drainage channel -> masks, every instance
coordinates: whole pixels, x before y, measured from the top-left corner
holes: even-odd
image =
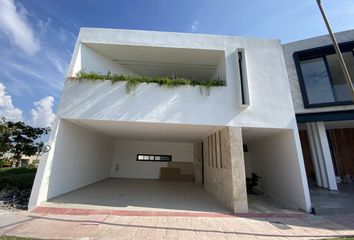
[[[292,229],[291,228],[291,227],[286,224],[281,222],[269,221],[269,223],[278,228],[282,230]]]

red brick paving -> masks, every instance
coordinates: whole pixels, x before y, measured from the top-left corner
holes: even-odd
[[[68,208],[46,207],[37,207],[31,212],[36,214],[69,215],[102,215],[125,216],[150,217],[163,217],[161,216],[170,217],[207,217],[211,218],[224,217],[222,218],[229,217],[268,218],[297,218],[306,216],[308,214],[302,213],[251,213],[253,212],[245,213],[238,213],[234,214],[230,213],[200,212],[194,212],[160,211],[148,211],[126,210],[113,210],[91,209]]]

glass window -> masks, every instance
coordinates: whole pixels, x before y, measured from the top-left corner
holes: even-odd
[[[170,155],[162,155],[146,154],[138,154],[137,157],[137,161],[154,161],[167,162],[172,161],[172,156]]]
[[[309,104],[328,103],[335,102],[335,98],[332,89],[330,78],[327,71],[326,66],[324,58],[320,57],[322,58],[318,58],[302,61],[300,63],[301,69],[303,77]]]
[[[342,70],[336,54],[331,54],[333,55],[327,55],[326,58],[329,67],[331,78],[332,76],[332,81],[334,93],[337,101],[350,101],[351,99],[351,95],[346,81]],[[354,79],[354,60],[353,53],[351,52],[345,52],[342,54],[349,72],[352,79]]]
[[[352,52],[347,52],[343,53],[343,56],[347,67],[350,75],[351,77],[351,79],[354,83],[354,48]]]
[[[332,45],[322,47],[304,50],[294,53],[294,58],[301,88],[305,108],[315,107],[319,107],[354,104],[353,103],[350,89],[345,78],[337,56]],[[342,51],[342,54],[350,75],[354,84],[354,41],[339,44]]]
[[[163,161],[169,161],[170,160],[170,156],[164,155],[162,156],[160,156],[160,160]]]

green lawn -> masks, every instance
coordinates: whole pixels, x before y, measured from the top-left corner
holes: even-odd
[[[0,240],[38,240],[40,239],[26,238],[14,237],[10,236],[0,236]]]

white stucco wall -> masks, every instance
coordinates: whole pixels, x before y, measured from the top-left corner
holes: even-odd
[[[36,177],[30,200],[29,208],[32,208],[41,202],[59,195],[87,185],[104,179],[110,176],[111,169],[114,150],[114,141],[109,137],[105,136],[86,128],[80,126],[66,120],[61,119],[57,124],[57,128],[54,128],[54,133],[49,144],[53,147],[50,151],[42,156]]]
[[[113,177],[132,178],[155,179],[159,179],[160,167],[167,167],[167,162],[159,162],[137,161],[136,162],[137,154],[141,154],[172,155],[172,161],[189,162],[193,162],[194,146],[192,143],[180,143],[158,142],[145,142],[147,141],[137,142],[133,141],[127,142],[119,142],[121,141],[115,143],[115,150],[114,159],[112,164],[111,175]],[[116,171],[117,165],[118,163],[118,171]]]
[[[301,147],[298,135],[292,130],[284,130],[283,132],[260,138],[248,144],[249,148],[247,159],[248,163],[249,167],[248,171],[253,172],[262,177],[257,188],[258,188],[265,193],[293,207],[300,208],[309,212],[311,207],[309,191],[307,183],[305,170],[303,161],[299,161],[298,159],[302,159]]]
[[[286,64],[291,91],[294,108],[296,113],[302,113],[325,112],[334,111],[349,110],[354,110],[354,105],[340,106],[325,107],[315,108],[311,108],[305,109],[304,106],[301,91],[297,74],[295,64],[293,57],[294,52],[325,46],[333,44],[329,36],[325,35],[326,36],[321,36],[303,40],[289,43],[283,45],[284,53],[284,57]],[[349,30],[351,31],[347,31],[336,33],[336,38],[339,43],[343,42],[354,41],[354,30]]]
[[[161,87],[155,84],[141,84],[133,94],[126,94],[124,83],[117,83],[113,85],[108,81],[91,82],[66,80],[57,115],[63,118],[155,122],[216,125],[293,128],[292,122],[294,118],[288,80],[281,46],[279,40],[270,40],[234,37],[160,32],[102,29],[81,29],[81,30],[77,47],[82,51],[85,47],[79,43],[113,44],[181,48],[220,50],[225,52],[225,60],[227,87],[212,88],[209,96],[201,96],[199,87],[192,87],[188,86],[172,88]],[[234,52],[237,49],[243,49],[247,60],[247,77],[251,102],[250,106],[244,109],[240,107],[238,67]],[[82,66],[91,67],[102,72],[112,63],[101,55],[96,58],[94,53],[90,53],[90,57],[76,59]],[[72,75],[76,60],[73,60],[68,75]],[[224,68],[221,63],[218,70]]]

